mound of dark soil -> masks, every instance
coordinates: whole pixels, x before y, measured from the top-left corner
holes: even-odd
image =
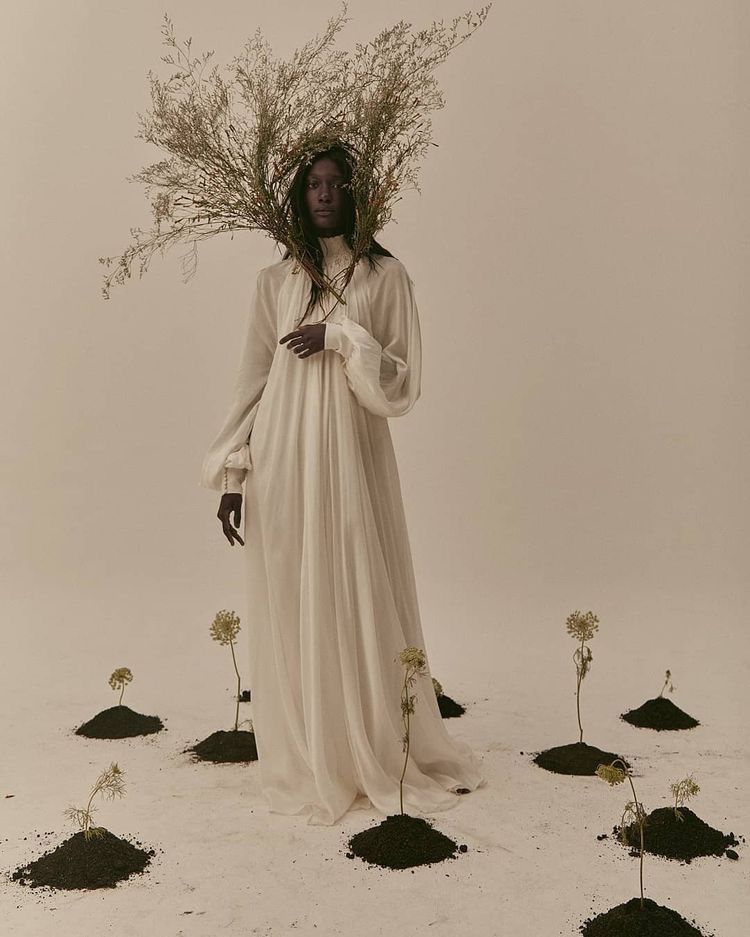
[[[459,847],[456,842],[438,831],[425,819],[397,814],[389,816],[378,825],[354,835],[349,841],[349,858],[357,856],[372,864],[392,869],[400,869],[440,862],[455,856],[457,852],[467,852],[466,846]]]
[[[10,877],[22,885],[29,885],[33,887],[46,886],[61,889],[92,889],[112,887],[132,874],[142,872],[155,854],[154,850],[144,850],[104,829],[103,835],[91,837],[87,842],[82,831],[77,832],[54,849],[28,864],[15,870]]]
[[[213,733],[205,739],[185,751],[197,755],[200,760],[225,763],[246,762],[257,761],[258,755],[254,731],[236,730],[225,731],[221,730]]]
[[[465,707],[455,701],[450,697],[444,694],[439,694],[437,698],[440,713],[443,718],[450,718],[459,717],[465,713]]]
[[[676,730],[691,729],[701,724],[665,697],[658,697],[647,701],[642,706],[621,715],[623,720],[634,726],[658,730]]]
[[[117,705],[102,711],[77,729],[76,734],[91,738],[114,739],[152,734],[161,731],[165,728],[160,718],[156,716],[149,716],[138,713],[124,705]]]
[[[711,855],[722,856],[726,849],[739,843],[732,833],[725,834],[708,825],[692,811],[685,807],[679,808],[684,820],[677,819],[673,807],[665,807],[654,810],[648,815],[644,830],[644,850],[653,854],[689,863],[694,857]],[[640,844],[640,837],[637,824],[630,824],[624,828],[628,844],[635,846]]]
[[[584,937],[703,937],[703,932],[672,909],[659,905],[651,899],[645,899],[643,909],[640,908],[640,898],[634,898],[584,922],[579,928]]]
[[[598,766],[602,764],[609,764],[621,756],[581,742],[555,747],[541,752],[534,757],[534,762],[541,767],[552,772],[570,775],[594,775]]]

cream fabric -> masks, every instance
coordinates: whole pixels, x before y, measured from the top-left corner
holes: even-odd
[[[310,823],[333,824],[351,807],[373,805],[384,814],[399,812],[399,779],[403,764],[400,696],[404,670],[395,658],[406,645],[425,648],[397,467],[387,418],[407,413],[419,397],[421,362],[420,326],[410,279],[398,259],[382,257],[375,272],[360,261],[346,290],[346,305],[336,304],[326,323],[325,350],[302,360],[277,340],[297,326],[309,296],[309,278],[288,259],[261,271],[251,308],[235,395],[227,419],[204,460],[201,484],[222,491],[224,468],[234,491],[245,478],[244,532],[249,594],[248,622],[253,715],[263,792],[273,812],[308,815]],[[432,813],[457,803],[456,787],[474,789],[483,784],[478,760],[467,744],[450,735],[441,719],[430,678],[418,678],[416,711],[411,720],[411,749],[404,784],[404,807],[411,813]],[[329,275],[346,265],[346,243],[338,237],[322,240]],[[322,319],[319,308],[305,322]]]

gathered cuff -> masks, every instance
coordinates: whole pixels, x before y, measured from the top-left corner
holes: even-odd
[[[245,444],[244,446],[228,455],[224,463],[223,472],[223,493],[242,493],[242,486],[245,478],[248,471],[252,470],[252,466],[249,454],[249,445]]]
[[[324,349],[336,351],[341,353],[342,347],[342,338],[343,328],[342,323],[327,321],[324,336]]]

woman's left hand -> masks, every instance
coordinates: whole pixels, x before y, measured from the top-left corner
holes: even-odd
[[[278,343],[283,344],[288,341],[287,348],[301,358],[305,358],[324,350],[326,322],[304,325],[282,337]]]

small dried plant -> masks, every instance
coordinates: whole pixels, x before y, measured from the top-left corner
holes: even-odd
[[[140,119],[140,137],[167,155],[129,178],[144,185],[152,207],[154,226],[149,230],[131,228],[132,241],[121,256],[99,258],[109,271],[104,278],[103,295],[108,299],[112,285],[125,283],[136,267],[142,277],[153,255],[181,242],[190,248],[182,263],[186,281],[196,269],[198,242],[224,232],[259,229],[284,246],[320,287],[343,301],[340,289],[312,265],[290,206],[289,193],[296,170],[333,144],[348,148],[355,166],[351,186],[356,218],[351,263],[344,281],[345,287],[358,260],[370,249],[375,234],[390,220],[394,205],[406,189],[418,189],[419,163],[433,144],[430,113],[444,107],[444,98],[432,72],[483,24],[491,6],[415,31],[403,21],[379,33],[375,39],[348,52],[334,47],[335,38],[348,20],[346,3],[321,32],[285,60],[276,59],[259,29],[224,70],[211,62],[213,51],[194,55],[190,39],[179,41],[166,14],[161,34],[169,53],[161,58],[173,71],[166,81],[149,72],[151,107]]]
[[[671,672],[668,668],[665,673],[665,681],[661,691],[658,698],[662,698],[665,691],[669,692],[670,694],[674,692],[675,688],[672,682],[671,677]]]
[[[68,807],[64,812],[65,816],[77,823],[84,835],[85,841],[89,841],[92,837],[102,837],[106,831],[103,827],[91,826],[95,809],[92,804],[94,797],[98,794],[110,799],[124,795],[124,774],[114,761],[98,778],[92,790],[86,808]]]
[[[598,629],[598,618],[590,611],[583,613],[578,609],[568,616],[566,623],[567,632],[581,643],[573,654],[577,677],[576,694],[577,714],[579,729],[579,742],[583,743],[583,730],[581,721],[580,702],[580,695],[581,685],[590,668],[593,657],[587,642],[591,640]]]
[[[632,775],[627,765],[620,759],[616,759],[609,765],[599,765],[595,774],[612,786],[618,785],[628,779],[633,797],[632,801],[627,802],[624,809],[620,825],[620,838],[623,843],[628,843],[626,830],[629,824],[635,823],[638,825],[640,837],[640,858],[639,869],[640,891],[640,906],[642,911],[644,907],[643,874],[644,840],[644,830],[646,823],[646,811],[642,803],[638,800],[633,782]]]
[[[126,667],[122,667],[114,670],[109,678],[109,685],[114,690],[120,689],[120,696],[118,701],[118,705],[122,705],[122,700],[126,684],[132,681],[133,675],[130,669]]]
[[[400,793],[400,809],[402,816],[404,813],[403,800],[403,782],[408,762],[410,743],[410,717],[415,710],[416,695],[410,692],[416,682],[417,676],[427,676],[427,664],[424,650],[414,647],[406,647],[397,658],[404,668],[404,680],[401,693],[401,709],[404,728],[404,734],[402,738],[402,745],[405,755],[403,769],[399,783]]]
[[[215,617],[210,628],[212,639],[223,645],[229,645],[231,650],[232,658],[237,678],[236,714],[235,719],[234,732],[239,730],[239,708],[241,693],[241,680],[237,665],[234,647],[234,641],[240,631],[240,620],[234,611],[220,610]]]
[[[678,807],[685,806],[687,801],[695,796],[700,792],[700,788],[691,774],[687,777],[671,784],[669,788],[674,799],[674,812],[677,819],[684,822],[684,816]]]

